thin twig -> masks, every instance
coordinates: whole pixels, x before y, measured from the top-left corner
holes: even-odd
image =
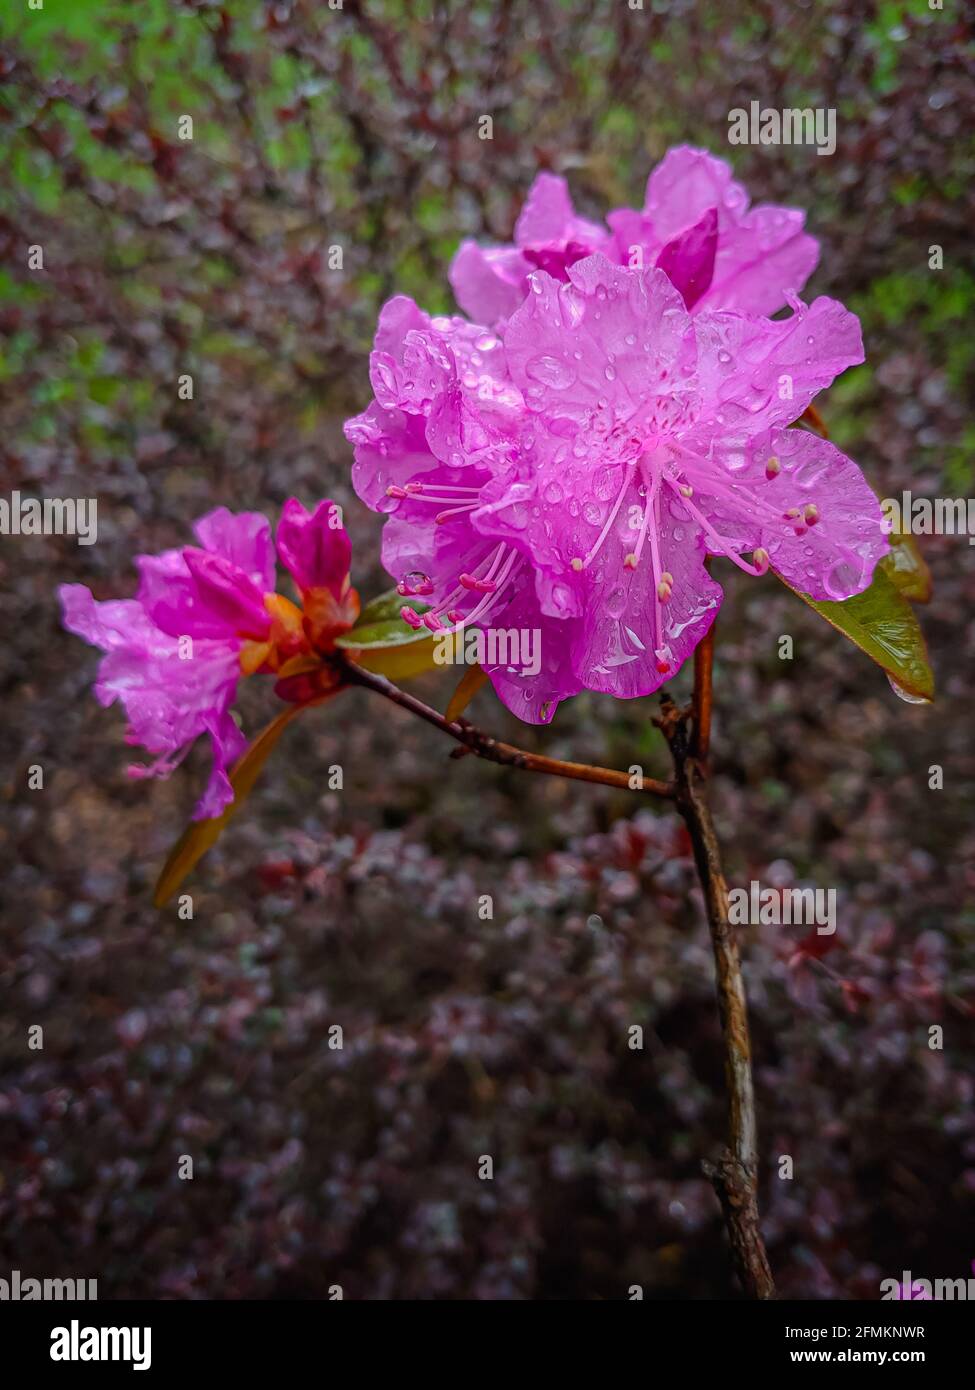
[[[702,745],[706,753],[710,716],[712,646],[702,642],[697,648],[692,731],[689,739],[686,712],[679,711],[668,696],[663,697],[661,717],[657,721],[670,746],[675,768],[675,800],[691,838],[697,870],[702,885],[715,963],[718,1003],[725,1053],[729,1144],[717,1163],[706,1162],[703,1166],[721,1202],[736,1271],[747,1296],[758,1299],[774,1298],[774,1284],[759,1224],[757,1193],[758,1166],[756,1117],[747,1006],[738,942],[729,920],[728,892],[707,794],[707,771],[702,756],[693,750]]]
[[[829,434],[828,429],[823,418],[814,404],[810,404],[799,418],[802,421],[808,422],[811,427],[825,439],[829,440]]]
[[[671,784],[647,778],[635,789],[627,772],[547,758],[496,740],[463,719],[452,721],[381,676],[342,659],[343,678],[350,684],[369,689],[450,736],[459,746],[453,756],[467,754],[523,770],[646,792],[675,801],[688,828],[704,893],[715,961],[720,1019],[725,1047],[725,1066],[729,1103],[729,1146],[716,1163],[704,1163],[704,1170],[717,1191],[729,1236],[736,1270],[747,1295],[761,1300],[774,1297],[774,1285],[759,1225],[757,1198],[757,1138],[747,1010],[738,944],[729,921],[728,894],[706,791],[707,783],[704,756],[707,750],[711,707],[712,634],[699,646],[695,666],[694,700],[690,710],[682,711],[665,695],[658,724],[666,738],[674,761],[675,779]]]
[[[693,721],[691,735],[691,753],[702,762],[706,762],[708,756],[712,716],[712,679],[715,624],[714,623],[695,650],[694,662]]]
[[[449,721],[437,711],[396,686],[384,677],[347,661],[342,663],[345,678],[349,683],[369,689],[442,731],[463,747],[454,753],[459,756],[465,751],[485,760],[527,771],[605,785],[624,790],[636,790],[663,798],[674,799],[673,785],[654,779],[642,778],[640,785],[635,787],[628,772],[603,767],[564,761],[535,754],[495,739],[463,719]]]

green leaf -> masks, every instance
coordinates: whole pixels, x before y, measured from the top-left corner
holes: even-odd
[[[934,678],[928,660],[925,641],[911,604],[882,566],[877,565],[871,585],[863,592],[841,602],[815,600],[796,589],[779,575],[780,580],[814,610],[883,668],[896,692],[909,700],[929,702],[934,699]]]
[[[919,603],[927,603],[931,598],[933,587],[930,571],[913,536],[894,532],[889,535],[891,549],[879,563],[900,592],[907,598]]]
[[[162,907],[169,900],[198,862],[219,838],[227,824],[254,787],[266,761],[286,727],[299,712],[308,707],[308,703],[301,705],[291,705],[275,718],[257,737],[245,751],[230,774],[230,781],[235,793],[234,799],[219,817],[192,822],[188,825],[168,857],[156,884],[153,900],[155,906]]]
[[[409,638],[418,636],[399,616],[405,600],[395,588],[383,593],[370,600],[361,610],[353,632],[379,624],[395,621],[402,627]],[[411,599],[411,605],[419,612],[425,612],[428,606]]]
[[[335,640],[336,645],[357,654],[353,657],[363,668],[395,680],[406,679],[436,668],[434,636],[426,629],[414,630],[399,616],[404,599],[393,589],[372,600],[362,609],[356,626]],[[417,611],[425,611],[425,605],[413,604]]]

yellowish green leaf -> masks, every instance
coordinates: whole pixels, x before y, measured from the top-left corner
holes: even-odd
[[[409,679],[438,668],[438,663],[434,660],[435,642],[430,633],[416,641],[385,647],[377,646],[350,653],[354,660],[365,669],[384,676],[393,681]]]
[[[230,819],[235,814],[254,786],[269,756],[286,727],[301,710],[306,709],[307,705],[289,705],[256,738],[239,759],[229,777],[235,793],[234,799],[219,817],[191,822],[173,848],[161,872],[154,891],[154,905],[160,908],[170,899],[205,853],[216,843]]]
[[[816,601],[782,580],[799,597],[884,669],[895,691],[910,700],[931,701],[934,697],[934,678],[929,663],[925,641],[912,606],[882,566],[878,565],[871,584],[864,592],[843,601]]]
[[[448,704],[445,717],[448,722],[453,722],[462,715],[479,689],[490,679],[479,665],[475,664],[468,668],[458,684]]]
[[[931,597],[933,586],[930,571],[913,536],[894,532],[889,537],[891,549],[880,563],[899,591],[914,602],[927,603]]]
[[[425,628],[415,631],[399,616],[404,600],[394,589],[370,601],[362,610],[357,625],[336,640],[336,645],[348,651],[355,661],[365,669],[385,676],[395,681],[417,676],[435,668],[433,635]],[[422,612],[425,606],[412,601],[411,606]]]

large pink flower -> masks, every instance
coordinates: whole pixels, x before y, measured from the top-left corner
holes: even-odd
[[[541,636],[544,670],[535,678],[517,670],[491,670],[496,691],[522,719],[549,719],[558,699],[588,688],[626,697],[649,694],[680,666],[711,626],[723,593],[704,566],[707,555],[723,555],[752,575],[773,564],[783,576],[812,597],[842,599],[865,588],[887,545],[880,506],[856,466],[832,445],[801,429],[789,429],[820,389],[863,355],[858,321],[833,300],[819,299],[779,323],[754,315],[700,309],[692,316],[666,271],[629,271],[596,254],[569,266],[564,280],[540,270],[531,274],[527,299],[497,336],[461,319],[430,320],[409,301],[393,300],[383,313],[372,365],[378,400],[346,428],[356,448],[355,487],[367,504],[392,515],[384,536],[384,561],[404,592],[430,602],[429,612],[409,620],[431,627],[536,626]]]
[[[523,303],[529,273],[540,268],[563,282],[571,265],[596,251],[629,268],[662,268],[681,293],[687,308],[722,308],[769,315],[786,306],[788,292],[799,292],[818,261],[818,242],[803,231],[804,214],[798,210],[766,204],[751,209],[745,188],[733,179],[729,165],[702,150],[684,146],[672,149],[649,175],[643,210],[619,209],[608,214],[606,228],[576,216],[565,179],[545,172],[537,176],[515,228],[514,245],[483,248],[469,239],[461,244],[450,267],[450,280],[463,311],[482,322],[499,326]]]
[[[276,537],[278,554],[294,580],[303,606],[274,592],[274,552],[268,520],[257,513],[233,514],[221,507],[198,520],[193,529],[199,545],[136,558],[141,580],[135,599],[98,602],[84,585],[63,585],[59,590],[65,627],[104,651],[94,692],[105,707],[120,698],[129,721],[128,743],[144,746],[155,758],[150,766],[132,765],[129,775],[168,777],[201,733],[210,736],[214,761],[208,785],[194,812],[195,819],[217,816],[234,797],[227,770],[247,745],[230,712],[240,675],[260,671],[286,676],[303,654],[328,651],[334,636],[353,626],[359,602],[348,581],[350,546],[335,505],[325,500],[311,514],[294,498],[283,509]]]
[[[786,428],[840,371],[863,358],[858,320],[835,301],[821,298],[781,322],[724,311],[699,311],[692,317],[664,271],[626,271],[598,254],[570,267],[566,284],[535,271],[527,300],[502,334],[509,373],[525,399],[528,420],[522,436],[522,466],[531,480],[531,492],[513,497],[500,478],[492,488],[489,529],[530,556],[542,611],[572,625],[570,669],[586,687],[624,696],[647,694],[680,666],[709,629],[722,591],[704,568],[706,555],[724,555],[748,573],[763,573],[770,563],[797,588],[817,599],[842,599],[865,588],[888,545],[878,502],[855,464],[810,431]]]

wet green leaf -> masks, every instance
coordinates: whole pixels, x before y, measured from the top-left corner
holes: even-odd
[[[414,630],[399,616],[404,600],[393,588],[364,605],[355,627],[336,640],[336,645],[356,654],[353,658],[364,668],[394,680],[407,679],[435,668],[433,635],[426,629]],[[422,612],[425,606],[414,601],[411,606]]]
[[[840,602],[814,600],[780,578],[799,597],[884,669],[895,691],[909,700],[930,701],[934,699],[934,678],[928,660],[926,644],[912,606],[882,566],[878,564],[871,584],[864,592]]]
[[[891,549],[880,563],[882,567],[899,591],[914,602],[927,603],[931,597],[933,586],[930,571],[913,536],[893,532],[890,537]]]

